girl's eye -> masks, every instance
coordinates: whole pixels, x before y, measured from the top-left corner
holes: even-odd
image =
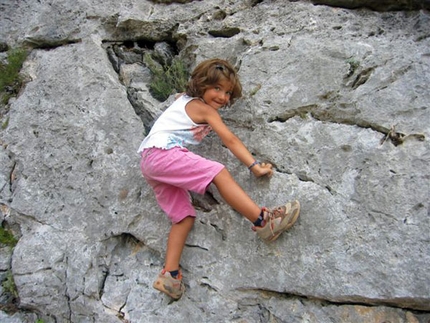
[[[231,93],[233,92],[229,91],[225,93],[230,96],[233,94]]]
[[[220,87],[215,87],[213,88],[217,91],[220,91]]]

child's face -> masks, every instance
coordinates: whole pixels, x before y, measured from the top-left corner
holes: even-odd
[[[230,97],[232,93],[233,87],[230,81],[225,79],[220,81],[216,84],[207,88],[203,95],[203,99],[205,103],[217,110],[222,107],[228,104],[230,100]]]

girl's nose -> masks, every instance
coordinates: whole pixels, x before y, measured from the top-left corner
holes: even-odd
[[[221,91],[219,93],[219,98],[223,100],[226,100],[227,94],[225,92]]]

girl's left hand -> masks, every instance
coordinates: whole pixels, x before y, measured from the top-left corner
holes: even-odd
[[[251,170],[256,177],[260,177],[265,176],[271,177],[273,174],[273,166],[269,163],[262,163],[255,165]]]

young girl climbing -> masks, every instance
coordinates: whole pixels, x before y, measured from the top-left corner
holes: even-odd
[[[194,224],[196,212],[191,202],[189,191],[204,194],[211,182],[215,185],[223,198],[230,206],[254,224],[252,228],[263,241],[272,241],[293,225],[299,216],[300,205],[297,200],[272,209],[258,206],[234,180],[223,164],[206,159],[187,150],[187,145],[198,144],[212,130],[218,135],[224,144],[256,177],[271,176],[273,172],[271,164],[257,162],[240,139],[232,133],[222,120],[218,112],[220,108],[231,104],[242,95],[242,88],[237,73],[229,62],[219,59],[212,59],[201,62],[192,73],[185,94],[180,96],[157,120],[149,133],[141,144],[138,151],[141,155],[141,168],[143,176],[154,191],[158,204],[171,220],[172,224],[168,238],[164,267],[154,283],[153,287],[175,299],[179,299],[185,291],[179,263],[187,237]]]

